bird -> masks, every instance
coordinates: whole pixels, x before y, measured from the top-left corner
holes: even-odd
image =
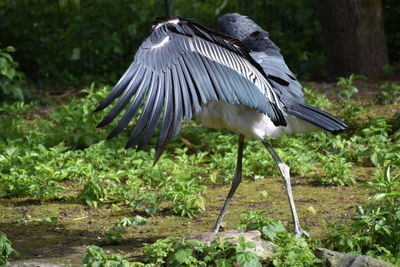
[[[99,104],[95,111],[101,111],[119,98],[97,127],[105,127],[120,114],[124,114],[107,138],[112,138],[119,134],[133,118],[138,117],[125,147],[136,146],[137,151],[145,148],[154,133],[159,132],[155,146],[154,164],[158,161],[170,140],[177,135],[183,123],[195,119],[207,128],[224,128],[238,134],[238,147],[236,167],[229,192],[213,228],[211,232],[218,232],[229,204],[242,180],[242,163],[245,138],[259,140],[269,152],[276,164],[283,179],[294,225],[294,234],[299,235],[309,235],[301,227],[294,202],[290,179],[290,169],[280,158],[271,145],[267,138],[279,138],[285,133],[293,134],[321,130],[333,133],[343,132],[348,127],[344,122],[327,112],[306,104],[302,87],[295,75],[287,66],[278,46],[269,38],[269,34],[248,17],[235,13],[222,15],[218,20],[223,33],[207,28],[194,20],[177,16],[156,18],[148,38],[143,41],[136,53],[133,61],[105,99]]]

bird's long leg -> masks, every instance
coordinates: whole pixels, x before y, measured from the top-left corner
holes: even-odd
[[[290,168],[282,161],[267,140],[262,141],[262,142],[271,155],[277,165],[281,175],[284,181],[287,195],[291,210],[293,220],[294,224],[294,231],[296,235],[302,235],[309,236],[308,233],[301,228],[297,214],[295,205],[292,192],[290,178]]]
[[[222,221],[223,218],[227,208],[232,198],[242,179],[242,159],[243,155],[244,139],[245,139],[244,135],[239,135],[238,142],[238,146],[237,163],[235,173],[232,180],[232,184],[230,190],[223,206],[218,217],[215,225],[212,230],[215,234],[218,232],[221,225]]]

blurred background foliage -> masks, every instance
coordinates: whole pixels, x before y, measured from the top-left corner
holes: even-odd
[[[86,85],[94,81],[105,83],[114,83],[131,61],[138,46],[147,37],[155,17],[165,15],[164,0],[1,0],[0,5],[0,48],[12,46],[17,50],[11,54],[15,61],[19,63],[19,67],[29,80],[49,90],[48,85],[75,86]],[[194,18],[206,26],[218,29],[217,18],[224,13],[236,12],[250,16],[264,28],[270,32],[270,36],[281,48],[289,66],[302,80],[325,78],[325,58],[321,35],[321,28],[316,18],[315,9],[315,1],[309,0],[172,0],[172,15]],[[386,30],[391,62],[400,62],[400,36],[398,21],[400,9],[400,0],[383,0]]]

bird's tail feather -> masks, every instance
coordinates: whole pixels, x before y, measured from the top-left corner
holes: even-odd
[[[295,116],[300,118],[314,125],[332,133],[338,133],[344,131],[348,126],[342,121],[331,114],[315,107],[304,104],[300,104],[295,106],[288,109],[287,112],[288,113]]]

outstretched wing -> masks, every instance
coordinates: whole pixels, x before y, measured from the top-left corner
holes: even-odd
[[[176,17],[158,21],[153,27],[153,32],[142,44],[137,53],[133,62],[112,90],[107,98],[103,100],[96,111],[103,109],[119,97],[118,101],[111,110],[99,124],[98,128],[104,126],[114,120],[126,107],[126,111],[109,137],[114,137],[124,129],[142,107],[141,113],[126,146],[138,144],[137,149],[142,149],[148,142],[159,123],[160,130],[156,146],[156,161],[160,155],[168,141],[178,133],[183,119],[190,120],[192,116],[200,111],[203,104],[209,101],[221,101],[233,104],[243,104],[251,107],[262,113],[267,114],[276,125],[286,125],[285,116],[281,102],[268,81],[260,66],[255,62],[246,49],[239,45],[236,41],[202,26],[190,20]]]

